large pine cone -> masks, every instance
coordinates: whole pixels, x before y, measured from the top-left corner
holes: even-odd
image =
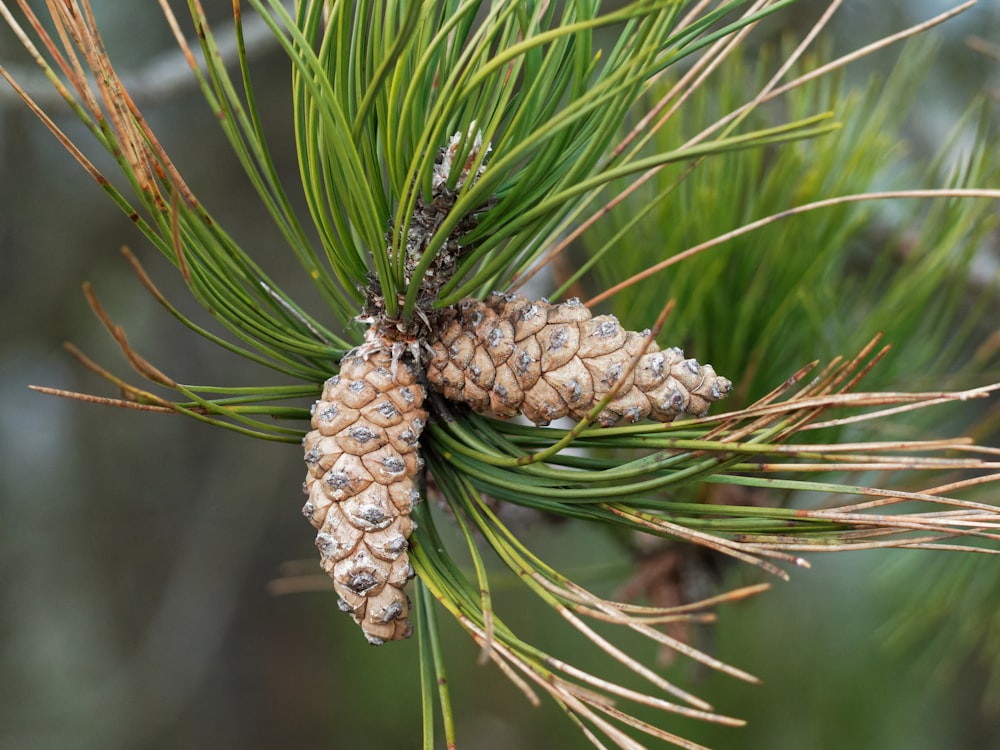
[[[712,402],[722,399],[731,391],[731,381],[717,375],[711,365],[701,365],[676,348],[661,350],[654,341],[646,345],[646,334],[624,330],[613,315],[594,316],[577,300],[555,305],[517,295],[493,294],[484,302],[468,298],[446,312],[428,341],[434,352],[426,373],[429,385],[451,400],[465,403],[475,410],[506,418],[520,414],[540,425],[566,415],[581,419],[618,384],[617,393],[596,419],[604,427],[626,419],[632,422],[648,417],[665,423],[681,414],[704,415]],[[627,373],[630,362],[645,349],[632,373]]]
[[[422,407],[424,392],[413,369],[402,361],[394,361],[388,352],[377,350],[367,354],[355,349],[343,358],[339,374],[326,382],[321,399],[313,406],[312,429],[303,440],[308,473],[304,487],[309,496],[302,512],[319,531],[315,540],[324,570],[333,578],[342,609],[351,613],[373,645],[408,637],[412,631],[408,616],[410,604],[403,588],[414,573],[407,556],[408,538],[414,526],[408,514],[420,497],[413,480],[421,465],[417,446],[427,415]]]

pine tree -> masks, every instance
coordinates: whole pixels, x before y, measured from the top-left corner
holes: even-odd
[[[529,698],[544,690],[580,725],[588,739],[635,747],[630,731],[694,747],[666,729],[640,721],[614,704],[633,701],[673,713],[729,725],[740,724],[668,681],[587,624],[588,619],[624,627],[737,679],[755,679],[657,628],[665,623],[697,621],[711,606],[761,592],[759,584],[677,607],[647,607],[601,599],[549,567],[502,521],[498,501],[705,548],[785,579],[809,551],[940,545],[966,533],[996,541],[1000,521],[994,507],[962,499],[963,482],[942,498],[934,478],[919,490],[894,484],[894,472],[980,471],[996,468],[963,439],[936,441],[934,457],[913,457],[926,444],[886,440],[858,443],[846,454],[836,438],[817,443],[809,429],[844,425],[843,410],[918,406],[989,396],[989,386],[958,392],[859,392],[858,382],[885,353],[874,340],[857,355],[816,370],[814,363],[713,415],[708,407],[738,391],[747,372],[726,371],[735,383],[658,341],[668,306],[641,305],[650,331],[631,331],[611,314],[593,314],[597,304],[695,252],[652,261],[638,249],[622,253],[646,266],[585,302],[566,300],[563,288],[540,300],[520,293],[530,275],[551,270],[573,237],[663,169],[669,195],[700,163],[738,153],[779,153],[799,141],[821,142],[837,129],[824,112],[776,124],[742,124],[768,99],[806,85],[806,73],[781,90],[775,79],[694,136],[650,147],[657,127],[651,115],[622,137],[632,107],[650,115],[682,101],[737,49],[743,32],[789,3],[730,4],[683,14],[679,3],[634,2],[602,14],[598,3],[346,3],[303,0],[290,16],[276,0],[249,0],[274,31],[291,62],[299,170],[317,247],[288,198],[262,131],[236,4],[239,86],[231,76],[198,1],[190,3],[206,69],[179,37],[208,102],[289,247],[328,306],[313,316],[286,293],[234,242],[187,186],[124,88],[104,49],[86,1],[47,0],[48,20],[21,3],[27,31],[2,2],[1,13],[128,180],[134,195],[122,193],[3,70],[4,75],[154,245],[177,266],[196,298],[231,334],[220,338],[172,308],[130,253],[141,282],[196,333],[301,382],[303,386],[197,387],[181,384],[137,354],[92,294],[89,301],[139,374],[172,397],[128,384],[81,357],[122,389],[121,406],[188,415],[256,437],[303,444],[307,470],[305,515],[317,530],[316,545],[340,601],[374,645],[418,635],[427,748],[434,746],[432,696],[440,702],[448,745],[456,743],[434,607],[440,603]],[[495,612],[481,546],[489,547],[524,584],[574,629],[654,687],[648,694],[588,673],[526,641]],[[801,508],[703,502],[691,489],[720,485],[847,496],[835,507]],[[796,477],[819,468],[842,472],[881,470],[891,484],[871,489],[856,481],[807,481]],[[445,522],[460,529],[473,572],[462,569],[437,530]],[[657,78],[674,72],[690,64],[659,99],[648,99]],[[999,198],[997,191],[971,187],[938,191],[936,195]],[[594,266],[603,248],[579,264],[563,287]],[[670,341],[700,352],[709,337]],[[771,215],[767,221],[821,207],[818,202]],[[613,42],[598,50],[598,29],[612,30]],[[883,506],[908,504],[907,512],[882,513]],[[271,418],[303,420],[309,431]],[[575,424],[547,426],[563,416]]]

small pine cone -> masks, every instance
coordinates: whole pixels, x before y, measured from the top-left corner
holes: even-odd
[[[683,413],[703,417],[711,403],[727,396],[732,386],[728,379],[718,376],[712,367],[684,357],[683,351],[675,347],[661,351],[655,342],[646,343],[647,332],[625,331],[613,315],[593,316],[577,299],[555,305],[517,295],[494,293],[484,302],[467,298],[446,313],[428,342],[434,352],[426,372],[429,385],[447,398],[465,403],[475,410],[506,418],[520,414],[540,425],[566,415],[581,419],[617,385],[615,396],[596,418],[601,426],[611,426],[623,419],[635,422],[647,417],[666,423]],[[628,372],[630,362],[644,351],[633,371]]]
[[[407,555],[408,539],[414,525],[409,516],[412,507],[420,498],[413,479],[423,464],[418,455],[418,440],[428,415],[422,407],[424,392],[413,369],[380,349],[365,356],[357,349],[347,354],[341,362],[340,374],[329,379],[313,411],[312,428],[303,441],[308,474],[303,489],[309,495],[302,512],[319,531],[316,538],[323,569],[333,578],[341,609],[350,612],[372,644],[409,637],[412,629],[408,617],[410,602],[402,589],[414,574]]]

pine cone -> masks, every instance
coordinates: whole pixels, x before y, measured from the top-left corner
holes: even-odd
[[[342,359],[340,373],[326,382],[321,399],[313,406],[312,429],[303,441],[308,472],[304,487],[308,497],[302,512],[319,531],[315,540],[324,570],[333,578],[342,610],[350,612],[372,644],[409,637],[412,628],[408,619],[410,604],[403,588],[413,575],[406,550],[413,523],[408,515],[420,496],[412,480],[423,464],[417,453],[419,437],[428,415],[422,408],[424,392],[413,369],[381,349],[367,354],[356,348]]]
[[[654,341],[645,346],[647,333],[625,331],[613,315],[593,316],[577,299],[555,305],[517,295],[494,293],[484,302],[468,298],[446,312],[427,342],[434,351],[426,373],[429,385],[451,400],[465,403],[475,410],[506,418],[520,414],[540,425],[566,415],[582,418],[618,384],[617,393],[596,419],[603,426],[611,426],[623,419],[635,422],[647,417],[666,423],[683,413],[704,416],[711,403],[727,396],[731,388],[730,381],[717,375],[712,367],[686,358],[679,348],[660,350]],[[632,372],[626,373],[634,356],[645,350]]]

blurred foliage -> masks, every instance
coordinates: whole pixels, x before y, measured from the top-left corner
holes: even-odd
[[[784,209],[838,196],[886,190],[1000,185],[1000,134],[990,102],[978,102],[955,124],[953,134],[930,159],[916,158],[906,136],[906,124],[924,105],[920,92],[937,55],[934,44],[921,39],[906,50],[888,78],[859,89],[836,75],[807,84],[781,101],[756,108],[750,116],[754,128],[815,111],[834,111],[842,127],[832,134],[808,141],[715,156],[693,166],[664,169],[582,237],[581,261],[607,257],[593,265],[593,279],[568,290],[586,298],[677,253],[764,217],[779,216],[778,220],[688,258],[616,294],[609,306],[628,326],[641,327],[668,296],[678,300],[663,337],[688,345],[693,355],[714,363],[721,373],[738,373],[736,397],[746,402],[759,398],[805,362],[855,352],[881,330],[893,351],[865,379],[869,387],[913,390],[985,382],[1000,362],[996,346],[972,357],[997,309],[997,280],[972,276],[973,262],[1000,221],[993,201],[960,199],[849,203],[780,219]],[[738,58],[723,66],[659,132],[651,149],[684,142],[705,126],[741,105],[791,49],[764,49],[751,61]],[[806,59],[798,74],[806,73],[829,56],[821,52]],[[664,80],[649,97],[651,102],[672,83]],[[565,266],[561,275],[575,278]]]
[[[736,397],[753,401],[807,360],[853,351],[881,330],[893,350],[865,379],[881,388],[918,389],[945,383],[957,388],[999,379],[1000,353],[996,323],[1000,316],[1000,278],[991,273],[1000,215],[991,201],[962,200],[855,203],[829,207],[782,219],[696,255],[622,291],[605,304],[630,325],[637,325],[668,295],[680,302],[665,327],[671,339],[685,342],[696,355],[717,363],[722,372],[740,372]],[[957,118],[950,136],[929,156],[910,140],[908,124],[926,109],[923,85],[941,57],[940,48],[930,39],[910,43],[886,80],[872,79],[864,90],[838,76],[807,85],[787,101],[793,111],[825,109],[836,111],[843,129],[817,140],[715,157],[689,169],[665,170],[585,235],[572,260],[559,266],[560,276],[573,282],[566,291],[585,298],[662,260],[665,245],[677,252],[790,207],[840,195],[947,184],[953,187],[1000,185],[1000,130],[996,103],[986,96]],[[989,722],[1000,716],[1000,575],[992,557],[905,555],[891,561],[877,573],[877,592],[897,602],[898,612],[888,607],[877,629],[889,651],[880,658],[914,662],[907,668],[929,676],[933,687],[944,692],[972,669],[982,670],[983,692],[972,700]],[[745,92],[757,90],[774,52],[765,48],[752,64],[736,64],[719,71],[718,86],[704,87],[658,134],[658,144],[683,142],[703,125],[740,104]],[[1000,408],[920,414],[908,418],[912,437],[946,426],[996,446],[1000,432]],[[757,128],[784,116],[779,107],[765,106],[751,114]],[[849,427],[844,437],[879,436],[879,423]],[[595,260],[593,277],[578,281],[573,270]],[[989,483],[973,495],[986,503],[995,497],[996,488]],[[806,59],[803,73],[827,56]]]

